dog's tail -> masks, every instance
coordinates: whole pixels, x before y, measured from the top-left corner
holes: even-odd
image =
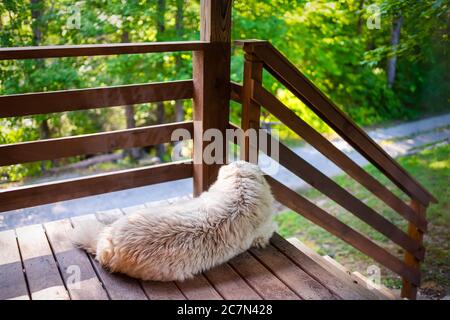
[[[97,244],[100,233],[105,226],[105,225],[100,222],[96,220],[87,220],[79,223],[79,224],[75,229],[71,236],[71,240],[76,246],[85,250],[89,253],[95,255],[97,250]]]

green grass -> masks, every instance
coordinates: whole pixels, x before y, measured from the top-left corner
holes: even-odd
[[[450,290],[450,212],[449,208],[450,182],[450,145],[446,144],[422,151],[414,155],[402,157],[397,159],[403,167],[435,196],[439,202],[430,206],[427,211],[427,218],[429,222],[429,230],[424,239],[427,252],[426,260],[421,266],[423,277],[421,291],[425,294],[436,297],[441,296]],[[296,237],[323,255],[329,255],[353,271],[358,271],[365,275],[368,266],[377,263],[349,245],[292,211],[286,211],[279,214],[276,218],[280,227],[279,232],[286,237]],[[313,188],[299,191],[304,196],[340,220],[369,237],[399,258],[403,258],[403,252],[400,248],[385,237],[332,201]],[[363,187],[345,174],[334,178],[336,182],[402,229],[406,230],[407,222],[401,217]],[[370,165],[365,167],[367,171],[405,201],[410,200],[400,191],[381,173],[374,167]],[[395,274],[380,266],[382,273],[382,282],[392,288],[399,288],[402,280]]]

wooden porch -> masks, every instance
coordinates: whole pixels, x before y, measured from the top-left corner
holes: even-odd
[[[68,238],[80,223],[88,223],[90,219],[97,219],[105,223],[110,223],[122,216],[140,209],[140,207],[134,207],[101,212],[95,214],[28,226],[0,232],[0,299],[19,299],[108,300],[150,300],[169,299],[173,300],[222,299],[245,300],[278,299],[300,300],[305,299],[395,299],[394,294],[384,287],[369,290],[364,278],[349,274],[332,260],[322,257],[304,246],[297,239],[290,239],[291,243],[277,234],[272,238],[270,246],[264,249],[252,249],[224,264],[185,282],[163,282],[139,281],[120,274],[111,274],[102,268],[94,258],[83,251],[74,247]],[[141,206],[154,206],[162,203],[147,203]],[[171,199],[163,202],[183,201],[183,199]]]
[[[274,140],[279,147],[279,157],[275,158],[281,165],[331,199],[394,243],[405,254],[402,260],[371,239],[352,228],[271,176],[266,176],[277,201],[323,228],[402,277],[403,281],[402,297],[414,299],[420,282],[420,263],[426,255],[422,241],[423,233],[427,231],[426,208],[434,198],[296,68],[287,58],[267,41],[247,40],[234,42],[244,50],[243,83],[230,83],[231,27],[231,1],[201,0],[201,41],[154,43],[141,43],[13,48],[0,48],[0,59],[30,59],[165,52],[193,51],[193,79],[177,81],[0,96],[0,117],[14,117],[172,100],[193,99],[193,121],[180,122],[93,134],[0,145],[0,167],[10,165],[155,145],[170,142],[174,129],[186,129],[193,141],[193,159],[17,188],[0,192],[0,212],[192,177],[195,197],[205,190],[215,181],[220,163],[205,163],[202,155],[209,143],[201,136],[209,129],[217,129],[225,136],[226,129],[259,129],[261,107],[265,109],[296,134],[334,163],[408,222],[408,230],[403,230],[318,170],[269,134],[264,133],[268,141]],[[358,274],[349,274],[330,260],[316,255],[297,243],[291,244],[279,236],[275,236],[270,247],[264,250],[252,250],[213,270],[184,283],[145,283],[108,273],[100,268],[91,257],[71,246],[67,236],[79,222],[77,218],[1,232],[0,242],[0,298],[129,299],[185,298],[190,299],[244,299],[371,299],[392,297],[383,290],[368,290]],[[263,86],[263,69],[289,90],[357,151],[393,182],[398,189],[409,197],[410,203],[406,203],[347,156]],[[264,145],[253,144],[245,138],[241,156],[246,161],[254,149],[273,155]],[[242,105],[241,124],[231,124],[229,118],[230,99]],[[82,283],[72,281],[67,271],[75,264],[81,267]],[[108,215],[97,214],[98,219],[113,219]],[[114,211],[115,216],[127,213],[125,209]]]

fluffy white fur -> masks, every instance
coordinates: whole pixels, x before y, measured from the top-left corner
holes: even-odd
[[[78,246],[95,255],[102,266],[113,272],[120,272],[139,279],[164,281],[184,280],[224,262],[254,246],[261,247],[266,246],[277,226],[272,218],[272,209],[273,197],[260,169],[257,165],[242,161],[237,161],[220,168],[217,181],[199,197],[171,205],[143,209],[133,214],[123,217],[107,226],[100,223],[87,225],[85,228],[77,229],[73,240]]]

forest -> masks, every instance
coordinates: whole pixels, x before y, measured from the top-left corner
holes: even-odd
[[[449,110],[449,38],[450,17],[447,0],[319,0],[315,1],[263,0],[234,0],[232,21],[232,39],[267,39],[285,55],[343,110],[361,126],[382,125],[389,122],[412,119]],[[199,0],[94,0],[90,1],[2,0],[0,4],[0,43],[1,47],[194,40],[199,40]],[[191,53],[173,53],[0,61],[0,95],[108,86],[187,79],[192,77]],[[192,101],[165,102],[33,116],[0,119],[0,144],[4,144],[108,131],[192,119]],[[46,171],[80,161],[93,155],[80,157],[5,167],[0,167],[0,182],[19,181],[25,177],[39,175]],[[325,134],[332,131],[304,105],[267,74],[264,74],[264,85],[306,121]],[[156,148],[133,149],[117,153],[117,158],[126,163],[134,163],[150,157],[162,162],[169,161],[171,145],[161,145]],[[232,51],[231,77],[233,81],[241,82],[243,67],[243,52],[233,46]],[[280,137],[287,140],[291,139],[291,133],[263,112],[261,118],[262,124],[270,124],[279,129]],[[232,105],[231,119],[239,119],[239,107]]]

